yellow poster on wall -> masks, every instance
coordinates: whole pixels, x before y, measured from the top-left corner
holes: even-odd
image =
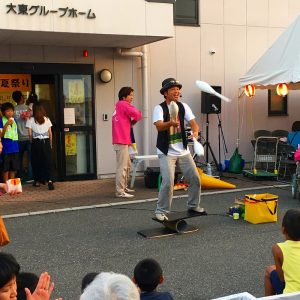
[[[68,156],[72,156],[77,154],[77,147],[76,134],[75,134],[70,133],[65,135],[65,155]]]
[[[0,92],[0,104],[3,104],[5,102],[10,102],[14,103],[12,99],[12,92]]]
[[[76,80],[69,80],[69,84],[68,82],[69,88],[69,103],[84,103],[85,98],[84,95],[84,80],[74,79]]]
[[[23,92],[31,91],[31,75],[29,74],[0,74],[0,92],[12,92],[16,90]]]

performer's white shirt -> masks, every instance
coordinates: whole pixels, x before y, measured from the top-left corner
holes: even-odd
[[[187,154],[190,153],[189,148],[185,149],[182,142],[177,142],[179,143],[170,144],[169,146],[168,155],[173,156],[182,156]],[[153,123],[154,123],[160,120],[163,121],[163,110],[161,106],[162,105],[156,105],[153,112]],[[184,120],[188,122],[193,119],[195,119],[195,117],[190,107],[185,103],[181,102],[183,104],[185,111]],[[163,154],[158,148],[157,149],[157,154]]]

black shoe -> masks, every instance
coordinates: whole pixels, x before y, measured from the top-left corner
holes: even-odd
[[[38,181],[34,181],[33,184],[34,187],[40,187],[40,183]]]
[[[48,189],[50,190],[54,190],[54,186],[52,181],[49,181],[48,184]]]

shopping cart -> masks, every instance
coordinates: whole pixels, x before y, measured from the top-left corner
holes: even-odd
[[[254,158],[252,162],[251,169],[249,170],[243,170],[243,175],[252,177],[257,178],[277,178],[278,174],[277,165],[277,155],[278,145],[279,139],[276,137],[272,137],[262,136],[257,138],[256,137],[254,148]]]

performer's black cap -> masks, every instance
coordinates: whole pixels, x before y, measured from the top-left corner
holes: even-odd
[[[165,91],[167,91],[169,88],[174,87],[174,86],[179,88],[180,89],[182,88],[182,84],[174,78],[169,78],[165,79],[162,83],[162,88],[160,89],[160,93],[163,95]]]

